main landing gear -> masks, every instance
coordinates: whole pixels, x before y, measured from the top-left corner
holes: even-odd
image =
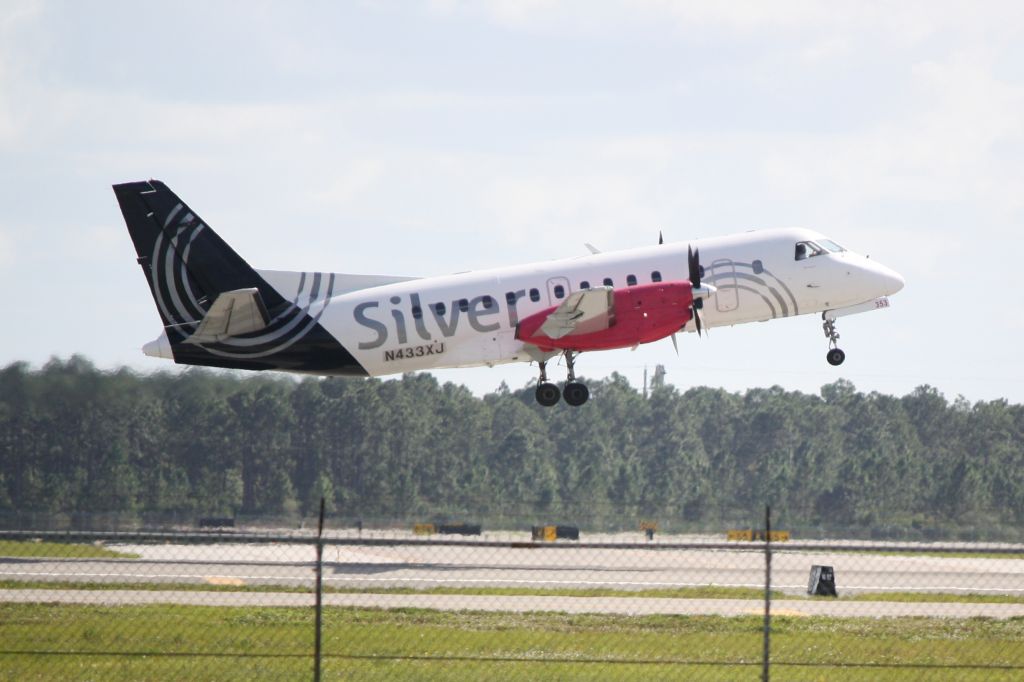
[[[574,369],[575,352],[566,349],[563,353],[565,358],[568,372],[567,379],[564,389],[560,391],[557,385],[548,381],[546,370],[546,361],[539,361],[540,375],[535,394],[537,400],[542,406],[549,407],[555,405],[562,396],[568,404],[575,407],[583,405],[589,398],[589,391],[585,384],[576,381]]]
[[[840,336],[835,327],[835,320],[827,318],[823,313],[823,328],[825,335],[829,340],[829,344],[830,348],[826,356],[827,362],[833,366],[839,366],[845,361],[845,353],[837,345]]]

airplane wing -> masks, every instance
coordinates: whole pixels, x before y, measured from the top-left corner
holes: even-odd
[[[609,328],[615,320],[613,289],[609,286],[573,292],[546,319],[539,328],[539,332],[552,339],[561,338],[568,335],[585,334],[599,331]]]
[[[230,337],[258,331],[268,326],[269,316],[257,287],[224,292],[218,295],[213,304],[204,316],[197,329],[184,343],[197,344],[214,343]]]

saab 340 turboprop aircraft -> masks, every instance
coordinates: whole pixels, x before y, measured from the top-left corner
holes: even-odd
[[[586,403],[590,392],[575,376],[575,358],[583,352],[633,347],[691,331],[820,312],[829,346],[827,361],[836,366],[845,360],[834,321],[841,316],[889,307],[888,297],[902,289],[905,280],[893,270],[846,249],[816,232],[804,229],[777,229],[606,253],[589,246],[589,256],[427,278],[253,269],[162,182],[152,180],[113,186],[165,331],[143,348],[145,354],[184,364],[326,375],[377,376],[419,370],[536,361],[540,369],[536,397],[543,406],[555,405],[562,396],[573,407]],[[562,389],[547,379],[547,361],[563,354],[569,378]]]

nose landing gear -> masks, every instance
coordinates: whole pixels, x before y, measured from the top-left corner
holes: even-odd
[[[833,366],[839,366],[845,361],[845,352],[838,348],[837,344],[840,336],[836,329],[834,319],[830,319],[823,313],[823,328],[825,336],[828,338],[830,348],[826,355],[826,359],[829,364]]]
[[[538,403],[546,407],[555,406],[563,395],[567,404],[576,407],[583,405],[589,398],[589,391],[585,384],[576,381],[574,368],[575,352],[566,349],[563,353],[567,367],[567,380],[564,389],[560,391],[557,385],[548,381],[546,370],[546,361],[539,361],[540,373],[539,381],[535,393]]]

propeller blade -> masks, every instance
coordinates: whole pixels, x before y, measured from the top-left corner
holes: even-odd
[[[679,352],[677,340],[676,335],[674,332],[671,336],[671,340],[673,344],[677,357],[679,356]]]
[[[702,323],[698,311],[696,307],[694,307],[692,312],[697,332],[699,337],[703,336],[702,335]]]
[[[701,279],[699,257],[699,249],[695,251],[690,247],[688,247],[688,259],[689,279],[693,288],[698,288],[701,284]]]

